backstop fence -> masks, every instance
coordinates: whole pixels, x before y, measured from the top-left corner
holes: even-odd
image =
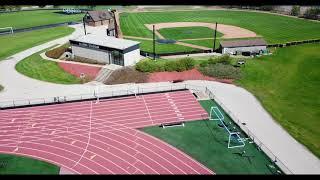
[[[284,173],[289,174],[293,174],[277,156],[260,140],[225,106],[214,94],[207,86],[193,85],[188,84],[184,83],[179,83],[175,84],[150,87],[142,87],[138,86],[130,87],[128,85],[127,89],[122,88],[122,90],[107,90],[99,92],[93,91],[92,93],[73,95],[61,96],[51,97],[32,99],[23,99],[9,100],[0,102],[0,109],[4,109],[22,107],[34,106],[38,105],[53,104],[69,102],[73,102],[87,100],[91,100],[109,98],[113,98],[127,96],[139,95],[152,93],[167,92],[183,90],[191,90],[194,92],[203,92],[208,95],[209,98],[215,100],[219,105],[233,120],[242,130],[245,133],[252,139],[259,149],[263,151]]]

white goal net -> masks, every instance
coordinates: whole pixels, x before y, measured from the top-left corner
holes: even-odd
[[[13,34],[13,28],[11,27],[0,27],[0,34]]]

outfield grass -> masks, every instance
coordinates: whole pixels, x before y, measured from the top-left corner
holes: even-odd
[[[210,48],[213,48],[213,41],[215,40],[211,39],[204,39],[200,40],[179,40],[179,41],[191,44],[202,46]],[[218,48],[220,44],[220,40],[218,39],[216,39],[216,46],[215,44],[216,49]]]
[[[0,174],[4,175],[5,174],[55,174],[59,174],[60,167],[59,169],[59,167],[49,163],[27,157],[12,155],[4,154],[0,154]]]
[[[1,46],[0,51],[0,61],[6,58],[7,57],[22,51],[30,48],[58,38],[71,34],[74,30],[74,28],[67,27],[61,26],[62,27],[57,27],[39,30],[28,32],[19,33],[10,35],[2,36],[0,36],[0,42]]]
[[[227,148],[228,138],[227,132],[222,128],[217,125],[217,121],[212,121],[202,120],[200,121],[187,122],[184,127],[161,128],[157,126],[144,128],[142,130],[176,147],[189,155],[213,171],[218,174],[272,174],[272,170],[267,167],[272,164],[270,160],[263,152],[259,151],[255,145],[247,142],[244,148],[235,148],[229,149]],[[200,103],[209,113],[210,107],[216,105],[215,101],[208,100],[200,101]],[[244,149],[247,155],[254,156],[251,160],[251,164],[248,159],[237,154],[243,151]],[[229,124],[228,122],[232,122],[229,116],[226,115],[220,107],[225,117],[225,121]],[[229,126],[233,127],[235,124]]]
[[[213,38],[214,34],[214,30],[210,29],[212,28],[204,27],[200,27],[194,26],[196,27],[185,27],[167,28],[163,28],[158,30],[159,33],[167,39],[173,39],[177,40],[184,39],[205,38]],[[223,34],[217,31],[216,37],[220,37],[224,35]]]
[[[319,129],[320,125],[320,98],[319,94],[320,84],[320,44],[310,44],[306,45],[293,46],[279,49],[271,56],[263,56],[246,62],[245,68],[242,68],[243,72],[243,78],[236,82],[254,94],[258,98],[265,108],[274,118],[278,122],[297,140],[311,150],[316,156],[320,157],[320,133]]]
[[[216,22],[223,24],[234,25],[248,29],[265,38],[268,43],[283,43],[288,41],[292,41],[309,39],[320,38],[320,23],[307,20],[271,14],[256,12],[235,11],[221,10],[203,10],[199,11],[154,12],[132,13],[121,13],[120,19],[121,29],[124,35],[132,36],[147,37],[152,38],[152,32],[145,27],[144,24],[150,24],[168,22]]]
[[[64,15],[56,12],[62,12],[62,9],[61,11],[57,10],[37,10],[35,11],[23,11],[8,13],[1,13],[0,18],[0,27],[13,27],[14,29],[25,28],[36,26],[51,24],[58,23],[74,21],[78,21],[82,20],[83,14]]]
[[[72,75],[66,72],[61,68],[59,66],[57,62],[42,59],[40,55],[38,55],[45,51],[43,51],[39,53],[36,53],[26,58],[19,62],[16,66],[16,70],[22,74],[32,78],[44,81],[61,84],[77,84],[81,83],[81,80],[75,76]]]
[[[195,50],[200,50],[198,49],[197,49],[185,46],[174,44],[163,44],[156,42],[156,54],[162,53],[175,52],[187,52]],[[127,39],[135,41],[141,42],[140,46],[140,50],[148,52],[153,53],[153,41],[151,40],[145,40],[137,39],[125,38]]]

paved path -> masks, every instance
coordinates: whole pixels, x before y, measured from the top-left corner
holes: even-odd
[[[316,174],[320,174],[320,160],[294,139],[284,130],[272,118],[263,108],[254,96],[242,88],[233,85],[209,81],[201,81],[186,81],[187,84],[202,86],[208,86],[214,93],[219,100],[224,103],[224,106],[228,109],[242,122],[247,123],[246,127],[272,151],[294,174],[305,174],[309,173]],[[0,61],[0,84],[4,85],[5,89],[0,94],[1,101],[15,99],[35,98],[60,96],[92,93],[98,87],[93,83],[82,85],[60,85],[41,81],[29,78],[15,71],[15,64],[26,57],[34,53],[42,50],[56,44],[64,44],[71,37],[77,36],[83,33],[81,24],[72,35],[49,42],[39,46],[34,47],[14,55],[8,60]],[[165,82],[159,83],[148,83],[136,85],[132,84],[108,85],[99,86],[101,90],[110,90],[119,91],[128,89],[143,88],[158,89],[164,85],[179,85]]]

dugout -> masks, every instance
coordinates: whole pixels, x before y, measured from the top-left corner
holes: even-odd
[[[81,36],[77,38],[69,40],[72,49],[72,53],[74,57],[79,57],[93,60],[93,61],[105,64],[114,64],[122,66],[128,66],[136,64],[140,59],[140,42],[129,40],[116,38],[111,36],[107,36],[92,34],[86,34],[88,35]]]
[[[261,39],[251,39],[249,40],[235,40],[221,41],[220,44],[219,51],[223,54],[230,54],[235,55],[244,53],[248,54],[260,54],[261,52],[265,52],[267,49],[267,44],[265,40]]]

